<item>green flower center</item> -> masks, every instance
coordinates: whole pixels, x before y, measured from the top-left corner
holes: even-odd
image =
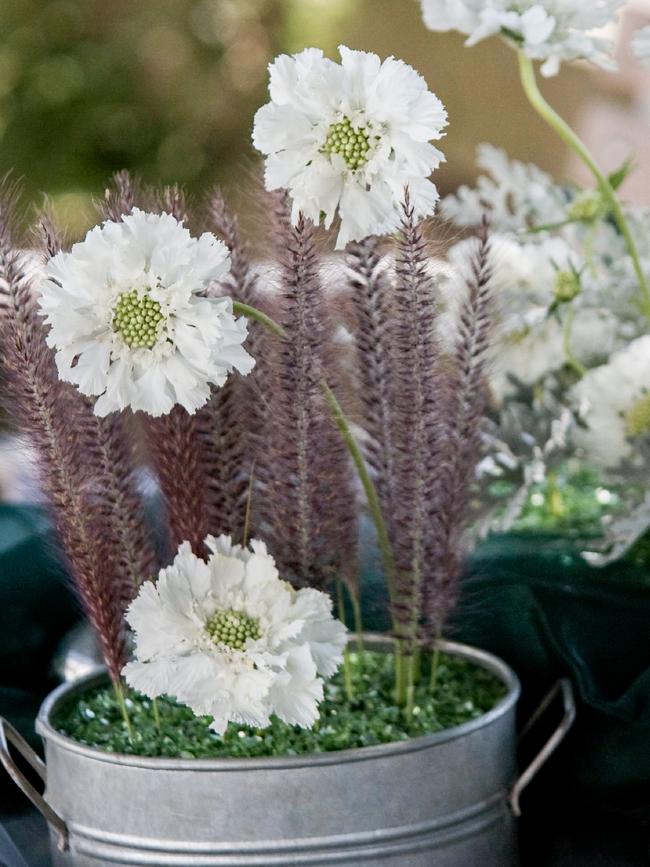
[[[212,640],[234,650],[244,650],[247,639],[257,640],[262,636],[258,619],[249,616],[243,612],[232,609],[216,610],[206,623],[205,627]]]
[[[322,151],[327,154],[338,154],[342,156],[349,168],[356,169],[362,166],[367,162],[370,145],[370,136],[364,127],[354,128],[351,121],[348,117],[343,117],[340,121],[330,126]]]
[[[558,302],[569,302],[575,298],[581,291],[580,275],[571,270],[557,272],[554,289],[555,297]]]
[[[650,433],[650,394],[646,394],[637,401],[624,415],[626,430],[629,436],[636,437]]]
[[[139,295],[137,290],[133,290],[120,294],[114,307],[112,325],[114,332],[119,334],[124,342],[131,348],[143,348],[150,349],[154,347],[158,340],[161,323],[164,319],[160,303],[145,295]]]

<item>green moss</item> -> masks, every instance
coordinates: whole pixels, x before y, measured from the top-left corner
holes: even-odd
[[[56,728],[73,739],[98,749],[120,753],[179,758],[196,758],[282,756],[326,752],[399,741],[449,728],[477,718],[494,707],[506,692],[504,684],[493,674],[458,657],[441,654],[435,696],[430,696],[425,677],[417,689],[412,720],[407,720],[403,711],[395,706],[392,699],[393,677],[393,656],[383,653],[365,652],[363,663],[357,653],[349,653],[356,698],[348,700],[345,695],[342,671],[327,683],[319,721],[311,731],[289,726],[274,718],[270,727],[263,730],[232,724],[222,737],[209,730],[209,717],[195,717],[191,711],[169,699],[158,700],[160,728],[156,726],[152,701],[132,693],[127,702],[134,733],[134,743],[129,742],[114,693],[108,686],[97,688],[65,705],[54,722]]]
[[[609,516],[617,517],[624,509],[626,504],[620,495],[619,485],[607,484],[597,471],[578,464],[574,461],[568,461],[547,475],[543,481],[532,486],[525,508],[515,526],[516,530],[527,532],[534,531],[563,533],[571,537],[586,538],[596,538],[602,534],[602,520]]]

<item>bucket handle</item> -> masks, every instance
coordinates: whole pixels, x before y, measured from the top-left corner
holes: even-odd
[[[9,748],[10,743],[38,775],[41,781],[45,784],[46,776],[46,768],[45,764],[13,726],[4,718],[0,716],[0,762],[14,782],[43,816],[56,833],[58,838],[58,849],[63,852],[68,849],[68,829],[66,823],[50,806],[43,797],[26,778],[13,760]]]
[[[512,813],[516,817],[521,816],[520,800],[521,794],[563,740],[574,722],[576,714],[576,708],[572,685],[569,679],[563,678],[558,680],[542,701],[525,726],[520,735],[520,741],[526,736],[557,696],[561,693],[564,711],[562,719],[553,733],[530,763],[514,783],[509,796],[509,802]]]

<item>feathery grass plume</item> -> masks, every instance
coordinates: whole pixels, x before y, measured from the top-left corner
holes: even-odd
[[[438,307],[435,282],[430,273],[426,242],[409,196],[406,190],[398,247],[393,310],[393,368],[390,382],[392,397],[392,438],[394,450],[393,517],[392,526],[396,568],[397,596],[394,615],[401,637],[411,644],[418,638],[424,588],[431,578],[433,567],[430,556],[431,513],[437,507],[436,495],[443,428],[447,400],[444,385],[444,370],[436,337]]]
[[[285,577],[297,584],[323,587],[336,577],[348,577],[353,560],[356,537],[356,515],[347,513],[356,500],[351,485],[352,475],[340,436],[329,416],[321,391],[321,379],[328,370],[327,346],[332,331],[323,317],[323,302],[313,226],[300,216],[295,226],[290,225],[286,197],[274,196],[273,200],[280,256],[281,288],[278,318],[287,336],[277,340],[267,397],[269,404],[267,440],[259,471],[262,482],[261,502],[263,525],[272,551]]]
[[[222,388],[214,391],[208,404],[197,412],[196,419],[201,438],[203,459],[206,463],[208,487],[206,507],[209,513],[212,532],[228,533],[237,541],[241,541],[243,537],[250,477],[255,471],[256,456],[265,422],[263,390],[261,386],[262,369],[259,364],[246,378],[230,377]],[[266,307],[257,288],[257,280],[236,216],[230,212],[221,192],[217,187],[210,195],[207,204],[208,228],[221,237],[231,253],[231,269],[222,282],[211,289],[215,296],[227,294],[237,301],[260,308]],[[252,325],[247,342],[248,351],[256,360],[266,357],[267,335],[259,325]]]
[[[152,200],[151,206],[151,210],[158,212],[164,212],[172,215],[180,222],[189,228],[193,221],[193,215],[190,210],[186,192],[183,188],[176,184],[168,186],[165,186],[158,190],[156,189],[150,191],[150,195]]]
[[[113,173],[111,186],[107,187],[104,194],[104,198],[97,203],[98,210],[104,219],[119,222],[124,215],[129,214],[138,203],[141,193],[141,189],[139,181],[133,178],[126,169]]]
[[[231,256],[231,267],[220,288],[237,300],[241,302],[255,306],[261,302],[261,295],[257,287],[257,277],[251,265],[250,253],[244,240],[237,217],[229,208],[221,190],[217,187],[210,193],[207,203],[207,218],[210,230],[219,235],[229,249]],[[250,347],[254,346],[258,333],[250,337]]]
[[[115,580],[124,587],[126,603],[130,602],[138,590],[140,583],[156,573],[158,563],[145,517],[143,504],[137,488],[135,451],[133,433],[126,416],[117,413],[101,418],[94,415],[92,401],[79,394],[78,420],[82,428],[86,452],[85,459],[93,462],[93,470],[100,499],[98,505],[105,517],[106,529],[105,536],[114,546],[114,559],[117,565]],[[36,235],[45,259],[51,258],[64,247],[64,239],[48,211],[40,215]]]
[[[19,426],[30,438],[35,448],[42,487],[52,506],[56,523],[73,578],[85,609],[97,635],[111,677],[117,683],[125,658],[123,620],[124,591],[116,577],[117,565],[113,558],[114,552],[105,535],[102,511],[98,504],[98,487],[92,463],[86,461],[87,451],[83,424],[78,423],[84,409],[72,387],[59,381],[52,351],[46,345],[44,331],[35,300],[33,266],[16,247],[14,225],[18,190],[5,182],[0,198],[0,343],[2,350],[4,386],[8,411]]]
[[[480,430],[486,403],[486,371],[491,332],[492,293],[491,287],[490,244],[487,222],[484,218],[479,231],[475,249],[464,276],[467,293],[461,308],[455,350],[449,366],[447,396],[445,415],[441,420],[445,428],[443,437],[444,459],[440,462],[438,492],[433,524],[432,542],[429,555],[435,571],[426,593],[425,606],[425,635],[430,641],[439,637],[449,614],[457,601],[462,560],[462,537],[466,522],[472,485],[476,475],[476,466],[480,456]]]
[[[166,415],[158,417],[148,417],[143,420],[154,465],[165,503],[172,551],[183,541],[190,542],[193,552],[200,556],[205,555],[204,540],[206,536],[220,530],[211,526],[207,505],[209,501],[209,467],[203,459],[203,434],[198,422],[197,414],[191,415],[183,408],[177,405]]]
[[[362,426],[366,435],[364,443],[364,456],[373,473],[384,516],[389,525],[393,514],[393,486],[394,460],[392,440],[392,406],[390,384],[392,349],[390,327],[392,286],[379,250],[378,238],[368,238],[361,242],[348,244],[346,249],[348,278],[351,299],[355,315],[354,336],[359,383],[359,393],[362,409]]]

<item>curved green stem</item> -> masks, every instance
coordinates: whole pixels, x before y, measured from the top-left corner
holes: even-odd
[[[334,421],[342,436],[355,466],[365,494],[370,513],[376,528],[379,547],[382,555],[391,602],[394,602],[394,590],[395,562],[377,491],[368,471],[360,449],[351,431],[349,424],[337,399],[326,381],[322,379],[320,383],[321,389]],[[263,325],[279,337],[285,337],[286,333],[280,324],[256,308],[239,302],[233,302],[234,312],[245,316]]]
[[[233,301],[233,309],[234,313],[245,316],[261,324],[277,336],[282,337],[287,336],[281,325],[257,308],[240,302]]]
[[[570,367],[582,378],[587,373],[587,369],[574,355],[571,349],[571,339],[573,324],[575,316],[575,311],[571,306],[567,312],[563,330],[563,345],[565,357]]]
[[[383,516],[377,490],[368,472],[360,449],[351,431],[342,409],[336,397],[324,379],[321,382],[321,388],[327,403],[331,411],[333,419],[343,438],[354,463],[365,493],[369,510],[376,528],[378,541],[386,572],[386,576],[391,602],[395,597],[394,579],[395,571],[395,563],[386,525]]]
[[[650,319],[650,287],[642,268],[635,242],[618,198],[609,180],[600,169],[588,149],[568,124],[548,103],[539,90],[532,61],[522,51],[518,51],[520,76],[524,91],[531,105],[556,133],[576,154],[592,173],[597,183],[602,196],[612,215],[623,238],[632,262],[642,295],[641,306],[645,315]]]
[[[133,744],[133,731],[131,722],[127,707],[123,686],[121,682],[114,682],[113,686],[123,720],[127,731],[129,742]]]

